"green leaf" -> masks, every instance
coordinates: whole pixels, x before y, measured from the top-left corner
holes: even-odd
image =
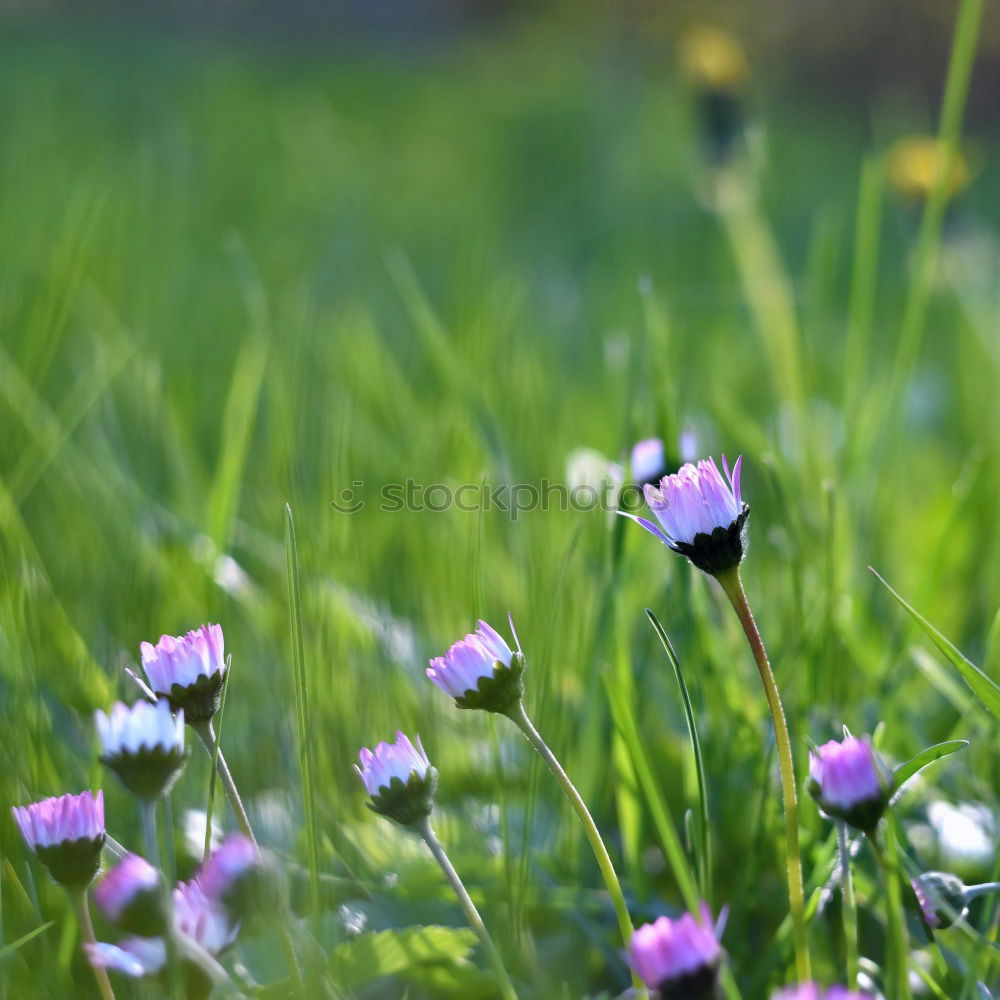
[[[898,790],[903,784],[930,764],[967,746],[968,740],[953,740],[934,745],[925,749],[906,762],[898,766],[893,772],[892,776],[893,790]]]
[[[411,966],[401,973],[401,978],[407,982],[421,987],[428,995],[439,998],[460,998],[460,1000],[494,1000],[498,996],[496,977],[465,962],[455,962],[447,965],[441,964]]]
[[[969,660],[932,625],[903,599],[873,568],[868,568],[889,592],[921,627],[947,659],[958,669],[966,683],[981,703],[996,717],[1000,719],[1000,687],[983,671]]]
[[[343,986],[350,989],[382,977],[402,973],[416,966],[465,962],[477,942],[472,930],[431,925],[368,933],[340,944],[334,949],[332,957],[338,978]]]

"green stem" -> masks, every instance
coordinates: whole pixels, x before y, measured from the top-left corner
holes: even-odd
[[[502,994],[505,1000],[517,1000],[517,996],[500,956],[472,900],[431,827],[429,817],[424,817],[414,828],[424,840],[433,856],[441,868],[456,895],[470,925],[478,937],[485,953],[497,976]]]
[[[507,714],[543,759],[559,783],[577,814],[597,861],[606,886],[611,898],[626,948],[630,942],[634,931],[625,898],[608,852],[597,827],[585,803],[563,768],[532,723],[525,710],[522,701],[518,700]],[[637,996],[646,996],[641,981],[633,971],[632,977]]]
[[[173,915],[173,900],[169,883],[163,875],[157,830],[156,809],[157,804],[155,799],[140,799],[139,804],[140,822],[147,860],[159,873],[161,896],[161,903],[166,919],[166,930],[164,936],[164,941],[167,953],[167,965],[171,995],[174,999],[183,996],[180,972],[177,962],[177,946]]]
[[[231,807],[242,832],[257,846],[257,842],[236,785],[215,735],[212,723],[210,719],[191,724],[213,762],[224,788]]]
[[[208,952],[192,938],[177,931],[172,937],[178,953],[186,960],[198,966],[206,975],[214,985],[229,984],[231,980],[225,968]]]
[[[857,987],[859,967],[858,940],[858,918],[851,866],[850,834],[845,823],[837,823],[837,830],[841,869],[842,906],[848,989],[852,990]]]
[[[738,617],[752,652],[764,689],[775,732],[784,808],[787,878],[796,957],[796,971],[799,982],[808,982],[811,978],[804,900],[803,878],[798,839],[798,809],[794,762],[788,728],[780,696],[764,645],[743,588],[738,566],[716,576]]]
[[[1000,891],[1000,882],[989,882],[967,887],[965,891],[965,901],[968,902],[983,895]]]
[[[67,891],[75,912],[82,943],[94,945],[97,943],[89,908],[87,887]],[[101,995],[103,1000],[116,1000],[105,968],[93,962],[86,956],[91,967]]]
[[[161,870],[160,854],[156,826],[156,807],[155,800],[142,799],[139,806],[140,822],[143,838],[144,848],[148,862],[156,869]]]
[[[304,982],[302,970],[291,934],[285,920],[280,920],[280,938],[288,967],[299,996],[304,995]]]
[[[892,974],[885,993],[897,1000],[911,1000],[909,977],[909,945],[900,886],[900,874],[898,870],[896,841],[892,831],[883,823],[887,848],[885,853],[877,841],[877,830],[868,835],[880,870],[887,899],[887,914],[890,941],[888,966]]]

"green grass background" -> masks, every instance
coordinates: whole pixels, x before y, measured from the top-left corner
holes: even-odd
[[[139,642],[220,620],[234,659],[222,741],[263,841],[307,865],[284,544],[284,504],[291,504],[297,528],[319,870],[360,879],[312,931],[325,954],[356,931],[463,920],[420,844],[368,812],[351,766],[359,745],[418,731],[442,776],[437,825],[526,997],[582,997],[626,988],[611,910],[569,807],[509,724],[459,712],[423,677],[424,664],[484,616],[499,627],[511,609],[528,659],[526,706],[587,797],[619,867],[636,922],[683,905],[602,685],[623,693],[679,835],[699,796],[679,690],[642,608],[654,609],[680,652],[704,750],[714,851],[712,907],[732,906],[724,944],[745,997],[760,998],[791,969],[770,722],[748,651],[715,586],[637,529],[594,512],[380,512],[377,493],[385,482],[502,483],[564,478],[567,453],[584,445],[619,459],[636,438],[696,426],[702,453],[743,455],[752,544],[743,575],[784,694],[803,776],[809,740],[875,730],[893,761],[952,735],[973,740],[902,800],[900,817],[919,822],[930,799],[996,801],[994,725],[866,570],[870,563],[975,661],[998,671],[1000,439],[995,228],[1000,221],[994,136],[977,138],[982,171],[951,216],[917,351],[898,353],[919,215],[883,189],[880,154],[904,130],[935,127],[926,115],[805,103],[761,86],[755,105],[763,136],[759,202],[718,213],[704,207],[693,107],[668,51],[638,59],[622,40],[517,31],[411,55],[324,55],[121,37],[7,37],[0,66],[0,801],[2,940],[7,946],[50,919],[56,922],[28,943],[0,952],[3,997],[90,995],[65,902],[23,849],[6,806],[104,783],[111,834],[137,847],[135,807],[96,762],[91,712],[130,692],[121,668],[137,663]],[[487,996],[490,986],[466,964],[439,962],[357,988],[356,996]],[[813,958],[822,979],[844,978],[836,897],[812,918]],[[829,876],[830,828],[807,800],[802,807],[806,879],[815,887]],[[882,909],[875,873],[861,857],[862,955],[882,961]],[[262,982],[282,977],[282,959],[269,939],[246,935],[236,955]],[[204,804],[209,770],[197,752],[172,798],[173,817]],[[339,515],[329,501],[360,480],[365,510]],[[975,977],[934,967],[945,996],[965,995]],[[956,934],[955,967],[983,949]]]

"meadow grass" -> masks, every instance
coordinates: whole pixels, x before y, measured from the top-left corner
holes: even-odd
[[[482,616],[499,627],[511,609],[528,662],[526,707],[581,790],[609,846],[636,924],[707,897],[715,910],[728,903],[729,994],[755,1000],[792,975],[780,801],[769,717],[744,639],[717,586],[626,522],[597,511],[382,511],[378,491],[389,482],[498,484],[564,480],[568,453],[585,445],[619,461],[637,438],[696,430],[700,454],[743,454],[752,546],[742,574],[782,690],[801,780],[811,741],[869,732],[894,763],[951,737],[971,742],[904,793],[894,813],[924,869],[950,861],[927,816],[931,801],[997,803],[995,720],[867,569],[869,565],[994,678],[1000,668],[1000,422],[995,183],[975,183],[952,209],[934,199],[925,220],[885,188],[882,153],[912,122],[799,103],[775,92],[757,108],[766,136],[757,197],[708,210],[691,104],[668,64],[600,40],[530,31],[400,57],[284,52],[118,37],[8,37],[0,85],[0,685],[3,722],[0,996],[89,996],[67,903],[25,851],[5,806],[104,784],[111,835],[137,846],[137,810],[96,761],[91,713],[132,692],[121,668],[137,663],[139,642],[218,620],[233,656],[221,740],[261,841],[301,866],[295,899],[308,937],[303,995],[489,997],[495,989],[468,930],[359,939],[358,932],[465,923],[446,883],[417,840],[370,813],[351,767],[358,750],[401,729],[419,734],[442,776],[435,825],[525,997],[614,996],[628,986],[613,911],[575,819],[548,775],[507,721],[456,710],[424,677],[423,667]],[[831,890],[837,834],[803,795],[800,822],[814,973],[825,982],[846,978],[839,894]],[[925,973],[943,997],[972,997],[976,980],[998,983],[991,947],[975,934],[950,930],[944,951],[927,947]],[[885,911],[874,862],[863,850],[854,865],[863,969],[887,962]],[[276,939],[245,935],[234,958],[275,997],[295,991]],[[169,803],[174,823],[207,801],[210,761],[195,752]],[[961,79],[946,100],[945,137],[960,135]],[[994,859],[973,858],[962,872],[968,882],[996,877]],[[365,508],[347,515],[330,506],[352,483]],[[643,609],[653,611],[677,653],[673,666]],[[176,840],[181,875],[196,862]],[[215,817],[233,825],[217,788]]]

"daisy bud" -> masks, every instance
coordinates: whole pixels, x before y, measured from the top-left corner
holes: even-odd
[[[415,825],[431,813],[438,772],[431,765],[418,737],[415,745],[399,730],[395,744],[379,743],[374,752],[366,748],[359,750],[360,766],[354,766],[371,798],[369,808],[403,825]]]
[[[911,885],[922,919],[931,931],[946,929],[968,914],[967,889],[961,879],[950,873],[932,871],[923,873],[912,880]]]
[[[83,888],[90,884],[99,869],[101,852],[106,838],[104,815],[103,791],[99,790],[96,797],[88,791],[75,795],[63,795],[22,807],[13,807],[12,812],[28,847],[46,867],[57,883],[70,888]]]
[[[809,791],[823,812],[832,817],[838,818],[866,833],[873,832],[887,805],[890,795],[890,784],[885,768],[867,740],[847,735],[843,741],[832,740],[810,752],[810,766]]]
[[[621,510],[621,515],[630,517],[670,548],[686,557],[698,568],[711,575],[718,575],[739,566],[745,554],[749,506],[742,502],[740,484],[742,457],[738,458],[731,472],[724,456],[725,479],[712,459],[699,461],[697,465],[685,464],[677,473],[661,478],[658,488],[647,484],[644,490],[646,501],[657,523]]]
[[[146,642],[141,644],[142,663],[152,689],[157,695],[168,698],[173,711],[183,710],[187,723],[193,724],[211,719],[219,708],[221,692],[226,666],[224,654],[224,640],[221,626],[209,624],[188,632],[186,636],[174,637],[163,635],[156,647]]]
[[[723,953],[707,905],[702,904],[700,918],[685,914],[675,921],[661,915],[655,922],[643,925],[635,931],[628,945],[626,960],[649,989],[657,992],[665,1000],[710,1000],[715,997],[718,972]]]
[[[141,799],[151,800],[169,791],[183,768],[186,758],[184,742],[184,711],[179,709],[174,719],[169,701],[163,697],[154,705],[142,700],[130,706],[117,702],[107,715],[99,709],[94,715],[102,748],[101,761],[115,772],[128,790]]]
[[[124,858],[108,872],[94,890],[94,898],[98,906],[111,924],[128,933],[149,937],[159,936],[166,928],[160,873],[144,859],[134,854],[126,854]]]
[[[826,988],[811,983],[795,987],[790,987],[780,990],[772,996],[772,1000],[870,1000],[866,994],[849,990],[845,987],[837,986]]]
[[[261,851],[243,834],[235,833],[228,836],[203,865],[198,875],[198,883],[208,899],[222,903],[237,918],[246,919],[268,910],[282,909],[287,899],[287,892],[279,869],[272,856]]]
[[[521,699],[524,690],[523,677],[525,658],[519,650],[513,652],[501,635],[484,621],[480,620],[476,631],[453,644],[445,654],[431,660],[425,673],[440,688],[452,697],[459,708],[476,709],[505,714]]]
[[[655,485],[667,474],[667,461],[665,447],[663,441],[658,438],[651,438],[640,441],[633,446],[630,458],[630,469],[632,481],[638,485]]]

